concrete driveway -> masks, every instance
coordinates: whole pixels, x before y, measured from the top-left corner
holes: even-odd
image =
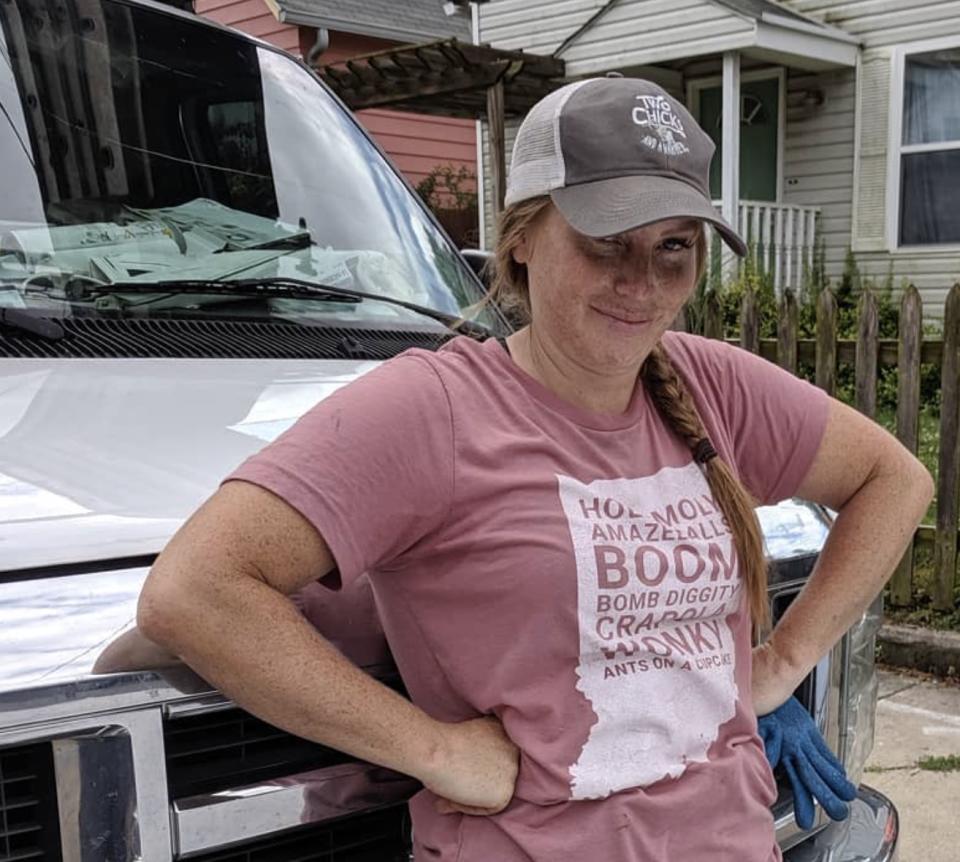
[[[958,862],[960,858],[960,705],[960,686],[931,678],[881,669],[875,745],[862,780],[888,796],[898,808],[901,819],[900,862]],[[924,758],[952,756],[954,769],[947,771],[935,771],[918,765]]]

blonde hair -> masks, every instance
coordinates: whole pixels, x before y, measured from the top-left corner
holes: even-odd
[[[526,232],[552,204],[550,196],[540,196],[511,205],[503,210],[499,218],[497,228],[497,242],[494,253],[492,283],[487,296],[489,301],[495,303],[515,321],[529,322],[531,312],[529,298],[526,265],[518,263],[513,257],[513,253],[524,239]]]
[[[768,625],[767,570],[760,527],[754,511],[755,501],[722,458],[718,454],[701,464],[711,492],[732,534],[741,577],[745,586],[748,606],[755,631]],[[499,305],[516,321],[530,322],[530,304],[526,266],[514,260],[513,253],[531,226],[552,205],[548,195],[513,204],[502,212],[498,225],[498,239],[494,257],[495,271],[488,298]],[[651,398],[670,427],[694,453],[700,450],[708,436],[693,399],[660,342],[654,347],[641,368],[641,378]],[[708,250],[705,232],[701,231],[696,246],[698,283],[704,271]]]

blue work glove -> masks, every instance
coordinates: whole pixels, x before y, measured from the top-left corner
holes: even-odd
[[[814,796],[833,820],[844,820],[849,814],[848,802],[856,798],[857,788],[848,780],[843,767],[827,746],[811,716],[795,697],[791,698],[773,712],[758,718],[758,732],[764,743],[766,756],[772,768],[782,763],[793,789],[796,822],[802,829],[811,829],[814,821]]]

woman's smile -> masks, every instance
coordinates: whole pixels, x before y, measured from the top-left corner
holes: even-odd
[[[641,329],[653,319],[651,313],[624,309],[613,308],[589,304],[592,310],[608,320],[615,326],[624,327],[634,331]]]

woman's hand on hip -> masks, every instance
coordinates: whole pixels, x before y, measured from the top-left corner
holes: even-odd
[[[519,750],[506,734],[500,721],[492,716],[442,725],[441,738],[436,765],[429,774],[420,777],[425,786],[439,798],[435,805],[440,813],[458,812],[472,815],[489,815],[497,813],[506,807],[512,799],[519,769]]]

